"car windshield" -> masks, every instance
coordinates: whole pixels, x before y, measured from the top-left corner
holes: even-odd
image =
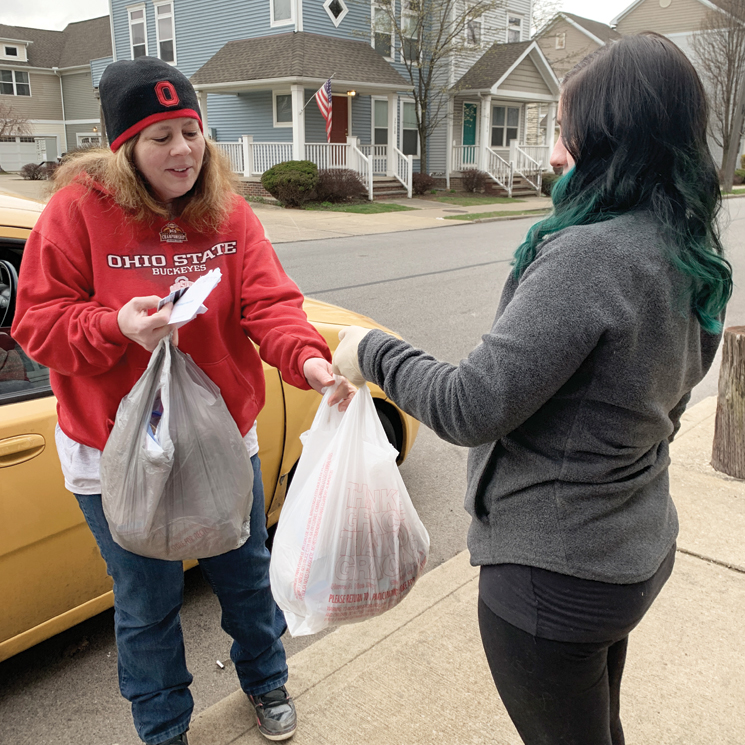
[[[11,328],[14,313],[18,279],[24,243],[23,239],[0,238],[0,405],[51,394],[48,369],[30,359],[12,337]]]

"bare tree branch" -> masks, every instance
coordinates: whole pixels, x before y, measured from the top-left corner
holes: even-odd
[[[722,10],[710,10],[702,22],[701,29],[693,38],[693,48],[695,60],[706,87],[711,111],[710,134],[714,142],[723,149],[722,166],[727,162],[731,142],[738,146],[743,132],[733,133],[733,126],[738,118],[736,109],[744,103],[738,100],[739,84],[745,72],[745,0],[717,0]]]
[[[490,44],[482,44],[482,40],[494,40],[503,28],[498,28],[495,12],[503,7],[505,0],[402,0],[396,3],[389,0],[376,0],[372,32],[373,37],[391,35],[394,41],[391,53],[404,68],[403,75],[413,87],[412,94],[416,112],[422,170],[427,170],[428,140],[447,115],[451,60],[466,56],[473,57],[473,63],[485,52]]]
[[[27,118],[20,113],[12,104],[7,101],[0,101],[0,136],[25,135],[31,133],[31,128]]]

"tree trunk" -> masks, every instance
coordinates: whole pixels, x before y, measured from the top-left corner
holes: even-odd
[[[727,328],[724,332],[722,356],[719,378],[717,407],[712,457],[711,465],[717,470],[739,479],[745,479],[745,326]]]

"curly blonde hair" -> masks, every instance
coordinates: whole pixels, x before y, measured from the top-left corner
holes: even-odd
[[[54,173],[53,192],[73,183],[80,183],[92,190],[98,183],[109,191],[116,202],[136,221],[148,221],[155,217],[178,217],[201,233],[217,232],[229,216],[233,196],[236,192],[236,178],[226,157],[211,141],[205,138],[205,148],[201,170],[192,189],[183,196],[166,205],[156,199],[149,185],[134,163],[134,149],[139,138],[139,134],[126,141],[115,153],[105,148],[90,148],[72,154],[64,160]]]

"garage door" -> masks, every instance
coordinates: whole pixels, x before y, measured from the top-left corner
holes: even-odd
[[[37,146],[34,137],[27,137],[5,136],[0,138],[0,165],[6,171],[19,171],[24,164],[39,162],[37,155]]]

